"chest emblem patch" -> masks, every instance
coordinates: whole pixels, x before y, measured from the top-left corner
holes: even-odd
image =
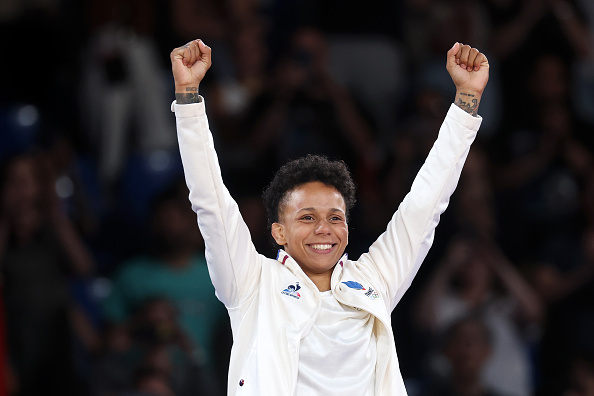
[[[344,282],[341,282],[346,285],[350,288],[357,290],[365,290],[365,289],[360,283],[353,281],[348,281]]]
[[[302,288],[299,286],[299,282],[295,282],[297,283],[294,285],[290,285],[280,293],[290,296],[294,298],[299,299],[301,296],[299,292],[297,291]]]

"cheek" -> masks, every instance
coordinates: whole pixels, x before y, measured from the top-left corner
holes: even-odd
[[[284,227],[283,232],[284,240],[289,244],[295,244],[300,241],[308,237],[311,232],[309,228],[303,225],[299,224],[292,224]]]
[[[341,239],[344,243],[348,243],[348,238],[349,234],[348,227],[347,225],[343,225],[337,230],[337,234],[339,235]]]

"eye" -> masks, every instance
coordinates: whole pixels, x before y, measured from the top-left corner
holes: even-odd
[[[312,220],[314,219],[313,216],[309,215],[305,215],[300,218],[302,220]]]
[[[330,221],[335,222],[342,222],[343,220],[341,216],[332,216],[330,219]]]

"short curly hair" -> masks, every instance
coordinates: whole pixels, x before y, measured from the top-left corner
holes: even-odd
[[[345,162],[341,160],[331,160],[324,156],[310,154],[306,156],[289,162],[282,166],[276,173],[273,179],[263,192],[263,199],[268,219],[268,227],[270,228],[272,224],[278,222],[281,207],[289,192],[300,186],[309,182],[319,182],[335,188],[342,196],[345,202],[347,218],[349,212],[353,207],[356,201],[355,193],[356,189],[352,176]]]

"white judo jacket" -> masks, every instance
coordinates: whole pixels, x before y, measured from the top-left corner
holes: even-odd
[[[289,255],[280,249],[277,259],[267,258],[256,251],[237,205],[224,185],[205,110],[205,104],[203,100],[197,104],[171,105],[176,117],[179,146],[192,209],[197,213],[198,223],[205,242],[208,267],[218,297],[227,308],[230,316],[233,340],[228,379],[228,395],[293,396],[296,388],[301,340],[307,335],[320,311],[321,299],[318,289]],[[349,260],[345,255],[335,267],[331,280],[331,290],[336,299],[343,304],[367,311],[377,318],[374,331],[377,341],[377,354],[375,396],[406,395],[397,357],[390,315],[417,272],[433,241],[435,228],[456,186],[471,144],[481,123],[481,117],[474,117],[452,104],[440,129],[438,138],[413,183],[410,191],[394,214],[385,231],[357,261]]]

